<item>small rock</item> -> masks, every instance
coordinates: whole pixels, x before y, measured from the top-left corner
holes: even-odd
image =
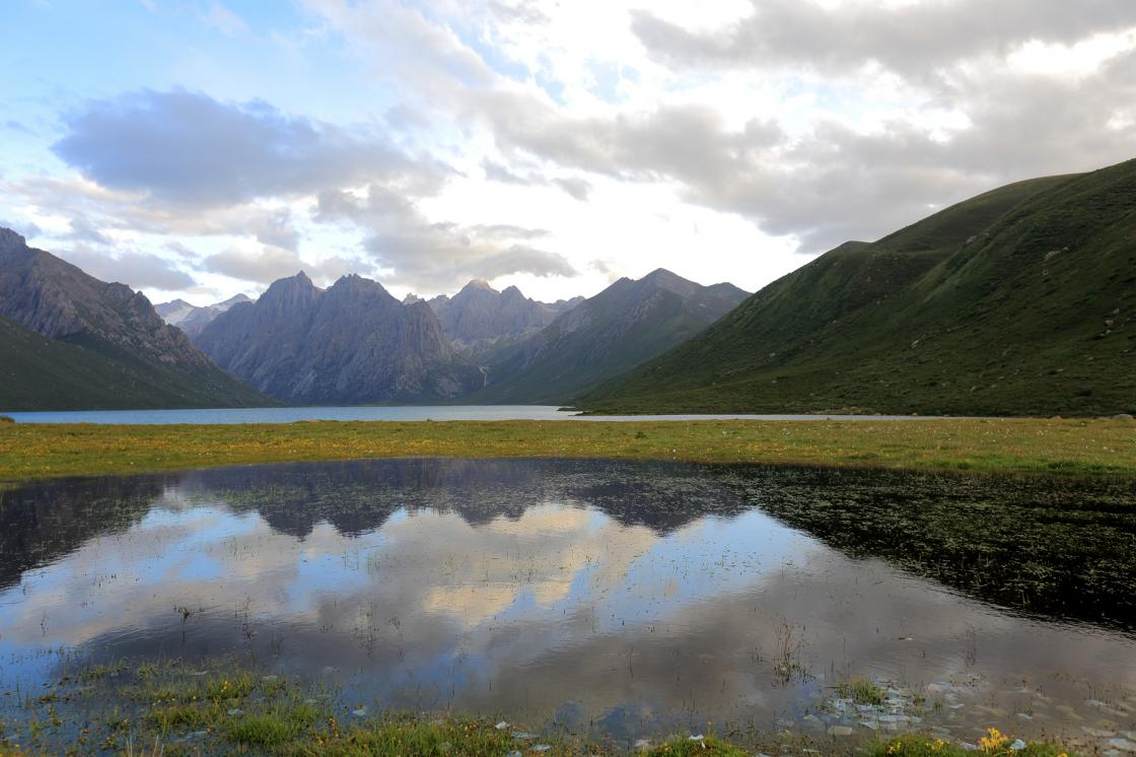
[[[828,730],[828,734],[835,737],[847,737],[853,735],[853,730],[850,726],[838,725],[833,725]]]
[[[1112,738],[1107,741],[1107,746],[1125,753],[1136,753],[1136,741],[1132,741],[1125,738]]]
[[[525,741],[532,740],[536,738],[536,734],[531,733],[527,732],[516,731],[512,733],[512,737],[516,739]]]
[[[532,752],[543,752],[551,750],[551,746],[546,744],[537,744],[532,747]]]
[[[1009,748],[1013,751],[1021,751],[1026,749],[1027,745],[1022,739],[1016,739],[1010,744]]]
[[[505,721],[500,721],[494,726],[498,730],[504,730],[508,728],[510,724]]]
[[[979,749],[978,745],[972,743],[966,742],[961,742],[960,747],[966,751],[978,751]]]
[[[637,750],[646,750],[650,748],[651,743],[649,739],[640,738],[635,742],[634,747]]]
[[[239,716],[243,714],[243,710],[234,707],[228,710],[227,713],[230,717],[234,717]]]
[[[1116,737],[1116,732],[1109,730],[1085,726],[1081,727],[1087,735],[1094,737],[1104,739]]]
[[[700,742],[704,741],[704,737],[701,733],[697,735],[692,735],[688,737],[688,741],[695,742]]]
[[[860,722],[860,725],[873,731],[878,730],[879,726],[878,722],[873,721],[869,721],[865,720]]]
[[[352,711],[352,715],[356,717],[362,718],[367,716],[367,709],[364,705],[364,707],[360,707]]]

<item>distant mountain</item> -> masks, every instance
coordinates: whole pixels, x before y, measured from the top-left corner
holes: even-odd
[[[101,282],[48,252],[27,247],[24,238],[9,229],[0,229],[0,377],[0,409],[80,409],[241,406],[266,403],[267,399],[223,373],[179,331],[163,322],[145,297],[122,284]]]
[[[156,305],[155,309],[162,318],[169,324],[177,327],[192,338],[199,334],[212,320],[236,304],[251,301],[245,294],[238,294],[230,299],[207,306],[195,306],[180,299]]]
[[[231,373],[269,395],[292,403],[350,404],[449,400],[483,385],[482,371],[454,353],[435,315],[424,301],[403,305],[376,282],[355,275],[343,277],[325,291],[318,288],[304,273],[274,282],[255,303],[239,303],[214,319],[195,339],[196,344]]]
[[[970,199],[873,243],[848,242],[763,289],[704,334],[582,398],[581,405],[595,411],[741,411],[774,412],[854,411],[995,415],[1088,415],[1136,412],[1136,160],[1087,174],[1049,177],[1010,185]]]
[[[551,323],[554,318],[579,303],[583,298],[549,304],[538,302],[525,297],[516,286],[511,286],[499,292],[483,280],[473,280],[452,297],[441,295],[428,301],[443,327],[444,332],[456,348],[473,355],[483,355],[489,351],[515,342],[538,331]]]
[[[639,280],[620,279],[602,292],[557,316],[549,325],[514,346],[495,354],[489,364],[486,387],[472,396],[470,400],[486,402],[563,403],[596,384],[616,376],[698,334],[746,298],[747,293],[729,284],[698,285],[661,268]]]

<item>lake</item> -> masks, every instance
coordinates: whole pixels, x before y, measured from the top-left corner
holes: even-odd
[[[0,720],[17,730],[44,712],[27,694],[88,665],[177,659],[205,672],[239,663],[327,688],[346,720],[355,709],[457,710],[513,719],[539,729],[597,734],[626,745],[664,733],[792,729],[848,741],[911,728],[972,742],[991,724],[1025,737],[1061,737],[1088,750],[1136,730],[1136,494],[1131,483],[591,461],[385,460],[241,467],[138,477],[51,481],[0,491]],[[871,678],[887,696],[879,705],[851,702],[834,687],[859,677]],[[50,707],[110,708],[121,702],[79,700]]]
[[[303,421],[436,421],[575,420],[579,421],[726,420],[915,420],[918,416],[826,415],[749,415],[733,414],[610,416],[584,416],[560,410],[555,406],[509,405],[455,405],[451,406],[376,406],[237,408],[215,409],[1,412],[20,423],[167,424],[234,424],[289,423]]]

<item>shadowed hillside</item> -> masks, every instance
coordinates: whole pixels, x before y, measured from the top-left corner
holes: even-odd
[[[653,412],[672,411],[820,412],[829,411],[1011,415],[1106,414],[1136,411],[1136,160],[1084,175],[1058,176],[1017,183],[970,199],[873,243],[848,242],[760,291],[702,335],[585,396],[579,404],[591,411]]]

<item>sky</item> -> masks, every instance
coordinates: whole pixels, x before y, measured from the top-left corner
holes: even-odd
[[[101,279],[126,282],[157,302],[180,297],[200,306],[241,292],[255,296],[274,280],[304,270],[322,286],[349,272],[376,278],[395,295],[452,293],[475,277],[546,301],[596,293],[620,276],[639,277],[660,266],[704,284],[727,280],[752,292],[848,239],[872,240],[962,199],[1017,179],[1089,170],[1136,157],[1136,2],[1127,0],[431,0],[5,0],[0,35],[0,222]]]

